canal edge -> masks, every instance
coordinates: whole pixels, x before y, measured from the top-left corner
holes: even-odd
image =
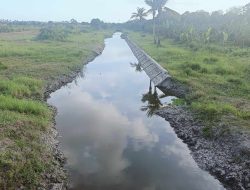
[[[60,135],[56,127],[56,122],[57,108],[53,106],[52,106],[47,103],[48,107],[53,111],[52,122],[53,122],[53,126],[42,136],[42,140],[52,153],[53,159],[53,168],[54,166],[52,173],[46,174],[47,178],[48,178],[49,184],[46,184],[48,185],[50,190],[65,190],[69,189],[69,178],[67,170],[65,169],[66,159],[66,158],[61,148],[61,145],[59,139],[59,135]],[[62,87],[72,82],[81,74],[83,66],[91,62],[97,57],[102,54],[103,51],[105,47],[105,46],[104,42],[101,46],[97,47],[93,50],[91,55],[85,60],[83,62],[80,66],[70,73],[66,75],[59,76],[59,78],[53,81],[47,85],[44,91],[44,100],[46,103],[49,98],[50,98],[50,94],[58,90]]]
[[[184,106],[168,106],[156,111],[155,114],[163,118],[170,123],[178,137],[188,146],[192,156],[200,168],[208,172],[222,183],[227,190],[250,190],[250,163],[249,159],[250,155],[250,145],[249,136],[244,136],[243,134],[233,133],[227,136],[223,136],[219,139],[214,139],[212,140],[205,138],[202,131],[206,128],[203,123],[194,119],[195,114],[190,111]],[[182,98],[189,92],[189,89],[181,84],[170,76],[160,83],[157,87],[167,94]],[[149,60],[151,60],[151,64],[159,64],[148,55],[148,54],[132,41],[130,40],[128,36],[123,34],[122,37],[127,43],[139,63],[144,61],[145,57]],[[235,159],[241,155],[244,154],[244,156],[237,160]]]

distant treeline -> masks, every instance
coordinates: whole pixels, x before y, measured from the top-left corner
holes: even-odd
[[[35,29],[40,31],[35,40],[45,40],[62,41],[66,40],[69,35],[69,34],[76,33],[86,32],[92,29],[98,30],[110,28],[114,25],[105,23],[99,19],[92,19],[91,23],[85,22],[79,22],[74,19],[69,20],[71,21],[55,22],[50,21],[48,22],[26,21],[16,21],[4,20],[0,20],[0,33],[17,32],[19,32],[27,30]]]
[[[245,6],[236,8],[232,8],[224,14],[222,11],[217,11],[210,13],[204,11],[190,12],[186,12],[182,15],[168,8],[165,8],[162,13],[160,18],[157,19],[159,23],[158,32],[162,38],[171,38],[177,41],[186,42],[191,42],[216,43],[227,44],[227,43],[243,47],[250,47],[250,3]],[[119,26],[125,28],[132,30],[149,32],[152,33],[153,27],[153,20],[133,20]]]

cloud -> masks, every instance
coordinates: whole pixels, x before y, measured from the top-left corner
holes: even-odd
[[[147,128],[142,119],[136,118],[131,121],[119,112],[115,106],[110,103],[96,100],[89,93],[83,92],[79,89],[68,95],[67,90],[64,88],[64,92],[57,96],[53,104],[57,106],[59,111],[57,118],[57,126],[63,136],[62,140],[68,162],[72,171],[77,171],[79,176],[98,175],[92,179],[105,184],[111,182],[113,183],[118,182],[123,179],[123,170],[128,167],[130,163],[123,155],[128,143],[128,139],[135,139],[134,148],[138,150],[146,147],[151,148],[158,142],[158,136],[154,134]],[[69,101],[64,101],[67,97]],[[59,102],[65,102],[62,104]]]

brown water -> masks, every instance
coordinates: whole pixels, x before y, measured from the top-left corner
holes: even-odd
[[[191,156],[187,147],[176,135],[168,122],[159,117],[152,115],[154,109],[166,104],[170,103],[173,97],[165,97],[162,92],[150,85],[149,79],[144,72],[139,72],[140,68],[135,65],[137,61],[125,41],[120,38],[120,34],[116,33],[112,38],[105,40],[106,47],[103,53],[92,62],[83,67],[82,74],[74,82],[63,87],[59,90],[52,94],[48,102],[58,108],[58,115],[56,116],[57,128],[61,136],[60,140],[62,144],[63,151],[68,159],[67,167],[70,177],[72,189],[95,190],[219,190],[223,189],[219,182],[206,172],[199,169]]]

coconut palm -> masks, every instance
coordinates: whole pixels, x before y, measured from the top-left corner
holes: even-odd
[[[138,72],[142,72],[143,70],[140,63],[130,63],[131,67],[135,68],[135,71]]]
[[[157,34],[157,44],[159,47],[160,43],[160,33],[159,35],[160,31],[159,26],[160,26],[160,22],[162,15],[163,9],[168,1],[169,0],[154,0],[156,5],[155,5],[157,9],[158,14],[157,17],[157,23],[158,27]]]
[[[142,8],[138,7],[137,10],[137,12],[132,13],[131,19],[140,19],[138,20],[143,21],[148,14],[149,13],[147,13],[145,8]]]
[[[155,5],[158,12],[158,16],[162,16],[161,15],[163,11],[163,9],[168,1],[169,0],[154,0],[156,5]]]
[[[160,45],[159,30],[160,20],[162,15],[163,9],[168,1],[169,0],[145,0],[145,2],[149,7],[150,5],[150,10],[147,12],[152,13],[153,17],[153,29],[154,43],[156,43],[156,20],[157,22],[157,41],[158,45]],[[156,13],[158,13],[158,14],[156,18]],[[157,21],[156,19],[157,17]]]
[[[154,93],[152,90],[152,82],[150,81],[149,91],[146,93],[142,95],[142,97],[141,101],[144,103],[148,102],[146,103],[148,104],[141,107],[141,111],[147,111],[147,115],[148,117],[152,117],[154,115],[155,111],[159,109],[162,105],[162,104],[158,96],[158,93],[156,87],[154,87]]]
[[[155,33],[156,25],[156,21],[155,21],[157,10],[156,1],[154,0],[145,0],[145,2],[150,8],[148,11],[148,13],[151,13],[153,17],[153,32],[154,42],[156,45],[156,37]]]

